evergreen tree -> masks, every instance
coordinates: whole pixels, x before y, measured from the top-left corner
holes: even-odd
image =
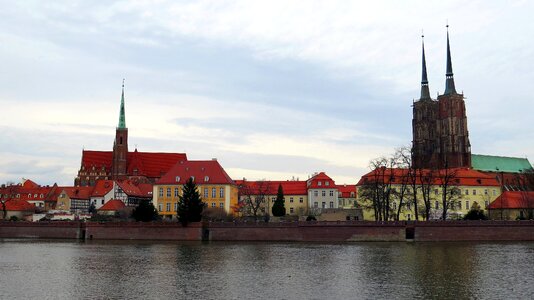
[[[139,205],[132,211],[132,216],[136,221],[147,222],[155,221],[159,219],[159,216],[157,211],[151,201],[143,200],[144,201],[140,201]]]
[[[487,220],[487,216],[484,215],[484,211],[480,209],[480,207],[477,202],[474,202],[471,208],[468,213],[464,216],[464,220]]]
[[[178,209],[177,213],[179,221],[185,226],[191,222],[197,222],[201,221],[202,213],[203,209],[205,208],[205,204],[202,200],[195,184],[191,177],[186,183],[183,188],[182,195],[179,196]]]
[[[272,210],[272,215],[278,217],[285,216],[286,212],[286,209],[284,203],[284,195],[282,185],[280,184],[278,188],[277,198],[276,199],[273,205]]]

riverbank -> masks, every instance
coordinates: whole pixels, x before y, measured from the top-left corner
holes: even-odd
[[[185,227],[178,223],[156,222],[152,223],[120,222],[99,223],[95,222],[0,222],[0,238],[32,238],[94,240],[160,240],[183,241],[262,241],[273,242],[277,241],[298,242],[357,242],[373,241],[396,242],[412,241],[420,242],[463,241],[534,241],[534,221],[461,221],[431,222],[374,222],[352,221],[338,221],[336,222],[283,222],[275,223],[253,222],[212,222],[192,223]]]

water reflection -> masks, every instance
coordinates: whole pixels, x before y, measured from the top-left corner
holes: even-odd
[[[531,298],[534,291],[534,243],[362,243],[354,244],[286,243],[278,244],[256,243],[186,243],[94,242],[6,240],[0,242],[0,299],[27,298],[132,298],[155,299],[168,298],[191,299],[339,299],[445,298]]]

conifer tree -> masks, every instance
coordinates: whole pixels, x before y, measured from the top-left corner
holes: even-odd
[[[197,222],[201,221],[202,214],[205,204],[202,200],[198,191],[197,187],[192,178],[189,179],[184,186],[182,194],[179,196],[178,209],[177,213],[178,215],[179,222],[181,222],[183,226],[187,226],[188,223],[193,222]]]
[[[151,201],[146,200],[142,200],[136,208],[132,211],[132,215],[131,215],[136,221],[147,222],[155,221],[159,219],[159,215],[156,209],[152,203]]]
[[[282,185],[280,184],[278,188],[277,198],[276,199],[273,205],[272,210],[272,215],[278,217],[285,216],[286,212],[286,209],[284,203],[284,195]]]

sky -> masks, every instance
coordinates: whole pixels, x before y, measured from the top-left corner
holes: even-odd
[[[445,87],[446,23],[449,27],[454,76],[457,90],[465,94],[472,153],[534,158],[534,136],[531,116],[534,111],[534,24],[531,20],[534,2],[522,1],[225,1],[0,1],[0,182],[18,182],[25,177],[42,184],[71,185],[80,167],[82,149],[111,151],[119,114],[122,81],[125,77],[126,124],[129,130],[129,148],[150,152],[186,152],[189,159],[217,159],[233,179],[306,180],[312,173],[324,171],[339,184],[354,184],[367,171],[370,159],[393,153],[394,149],[411,143],[412,102],[419,97],[421,76],[421,35],[423,31],[431,96],[442,93]]]

